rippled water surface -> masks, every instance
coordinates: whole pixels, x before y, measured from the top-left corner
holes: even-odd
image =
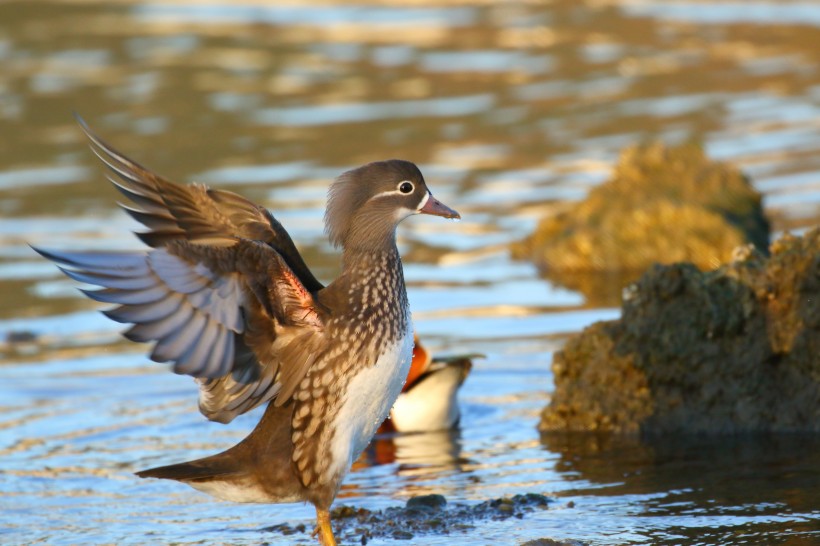
[[[413,494],[442,493],[452,502],[471,502],[534,491],[556,498],[550,509],[518,519],[482,522],[462,535],[419,537],[424,544],[505,544],[543,537],[580,539],[595,544],[818,544],[820,536],[820,442],[799,436],[725,439],[680,439],[652,442],[570,435],[537,435],[538,414],[552,391],[550,360],[569,336],[594,321],[618,317],[618,305],[618,284],[586,295],[543,280],[533,266],[509,260],[506,244],[530,232],[539,217],[577,199],[606,178],[621,147],[650,139],[701,140],[711,156],[741,165],[762,193],[776,233],[805,230],[820,220],[820,5],[812,2],[694,2],[639,1],[469,2],[276,3],[259,0],[120,2],[0,2],[0,523],[0,543],[293,543],[294,539],[264,530],[275,523],[311,523],[312,507],[299,505],[235,505],[216,501],[176,483],[137,480],[134,470],[213,453],[244,437],[259,415],[248,415],[225,427],[208,423],[196,412],[195,385],[151,362],[64,279],[26,245],[138,248],[131,221],[114,206],[118,196],[107,183],[70,115],[81,112],[109,141],[161,174],[180,181],[195,180],[236,191],[271,208],[291,233],[319,278],[328,282],[337,272],[337,256],[322,235],[321,219],[328,180],[348,167],[388,156],[418,162],[437,197],[462,212],[461,223],[415,217],[402,224],[400,237],[416,327],[434,353],[484,352],[461,392],[462,426],[459,434],[400,437],[386,450],[395,456],[362,463],[347,481],[338,502],[374,509],[399,505]]]

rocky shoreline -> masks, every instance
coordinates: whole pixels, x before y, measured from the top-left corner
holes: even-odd
[[[593,324],[568,342],[553,360],[555,391],[541,418],[540,431],[573,430],[657,434],[675,432],[715,433],[766,432],[820,432],[820,227],[800,237],[786,235],[772,245],[770,258],[750,246],[740,248],[731,263],[706,273],[687,263],[654,266],[625,291],[621,319]]]

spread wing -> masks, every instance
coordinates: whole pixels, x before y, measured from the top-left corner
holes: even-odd
[[[311,274],[288,234],[267,210],[232,192],[213,190],[199,184],[179,185],[154,174],[106,144],[77,116],[78,121],[89,139],[93,151],[111,170],[110,180],[133,204],[122,208],[149,229],[137,235],[153,249],[145,253],[62,252],[34,249],[57,263],[68,276],[103,289],[84,292],[94,300],[118,305],[105,313],[112,319],[134,325],[123,334],[131,340],[154,343],[150,358],[160,362],[171,362],[175,372],[195,377],[200,385],[200,411],[211,420],[226,422],[260,404],[276,398],[282,404],[293,392],[317,355],[323,350],[323,309],[313,296],[323,285]]]
[[[91,149],[110,170],[109,179],[119,191],[131,201],[132,205],[119,204],[129,215],[150,229],[136,234],[149,246],[157,248],[176,240],[185,240],[207,244],[231,244],[236,237],[265,242],[279,253],[303,285],[313,293],[324,287],[309,270],[287,232],[268,210],[232,192],[212,189],[200,184],[179,185],[152,172],[122,154],[99,138],[79,115],[74,115],[90,142]]]
[[[266,244],[241,239],[228,246],[199,245],[185,241],[175,241],[145,253],[61,252],[34,248],[43,256],[58,263],[65,274],[81,282],[99,286],[103,289],[83,291],[92,299],[118,305],[104,313],[114,320],[134,325],[123,334],[130,340],[153,343],[151,359],[160,362],[172,362],[174,372],[195,377],[200,385],[200,409],[209,419],[226,422],[260,404],[278,397],[290,398],[299,382],[324,346],[324,311],[277,252]]]

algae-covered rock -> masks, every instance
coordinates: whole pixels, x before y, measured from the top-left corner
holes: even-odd
[[[658,143],[625,149],[610,180],[593,189],[585,200],[565,211],[541,221],[532,236],[511,246],[514,258],[531,260],[548,273],[623,271],[641,271],[654,263],[691,262],[706,271],[729,261],[733,248],[750,243],[765,252],[768,243],[769,225],[763,214],[760,195],[738,169],[726,164],[710,161],[700,146],[693,144],[670,147]]]
[[[542,415],[540,430],[595,430],[654,433],[673,431],[714,432],[765,431],[820,431],[820,228],[800,238],[787,235],[772,245],[770,259],[746,246],[732,263],[710,272],[702,272],[690,264],[656,265],[627,290],[620,320],[596,323],[571,340],[554,358],[555,394]]]

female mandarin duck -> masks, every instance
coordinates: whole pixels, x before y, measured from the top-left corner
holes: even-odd
[[[268,404],[261,420],[247,438],[228,450],[207,458],[138,472],[138,476],[174,479],[222,499],[243,502],[310,502],[316,507],[318,540],[325,546],[336,545],[328,511],[346,474],[388,413],[407,379],[413,347],[413,335],[401,261],[396,245],[396,227],[403,219],[418,213],[459,219],[459,214],[433,198],[419,169],[411,161],[393,160],[370,163],[340,175],[330,187],[324,228],[332,243],[342,249],[342,271],[337,279],[325,287],[312,275],[284,228],[263,208],[231,192],[210,189],[200,184],[177,185],[151,172],[104,143],[78,118],[95,154],[110,168],[115,186],[135,204],[123,209],[149,229],[137,235],[152,249],[142,252],[71,252],[36,250],[59,264],[68,277],[103,288],[85,293],[97,301],[118,304],[105,314],[116,321],[133,324],[124,334],[129,340],[153,343],[152,360],[172,363],[174,372],[193,376],[199,385],[199,409],[208,419],[224,423],[262,404]]]

